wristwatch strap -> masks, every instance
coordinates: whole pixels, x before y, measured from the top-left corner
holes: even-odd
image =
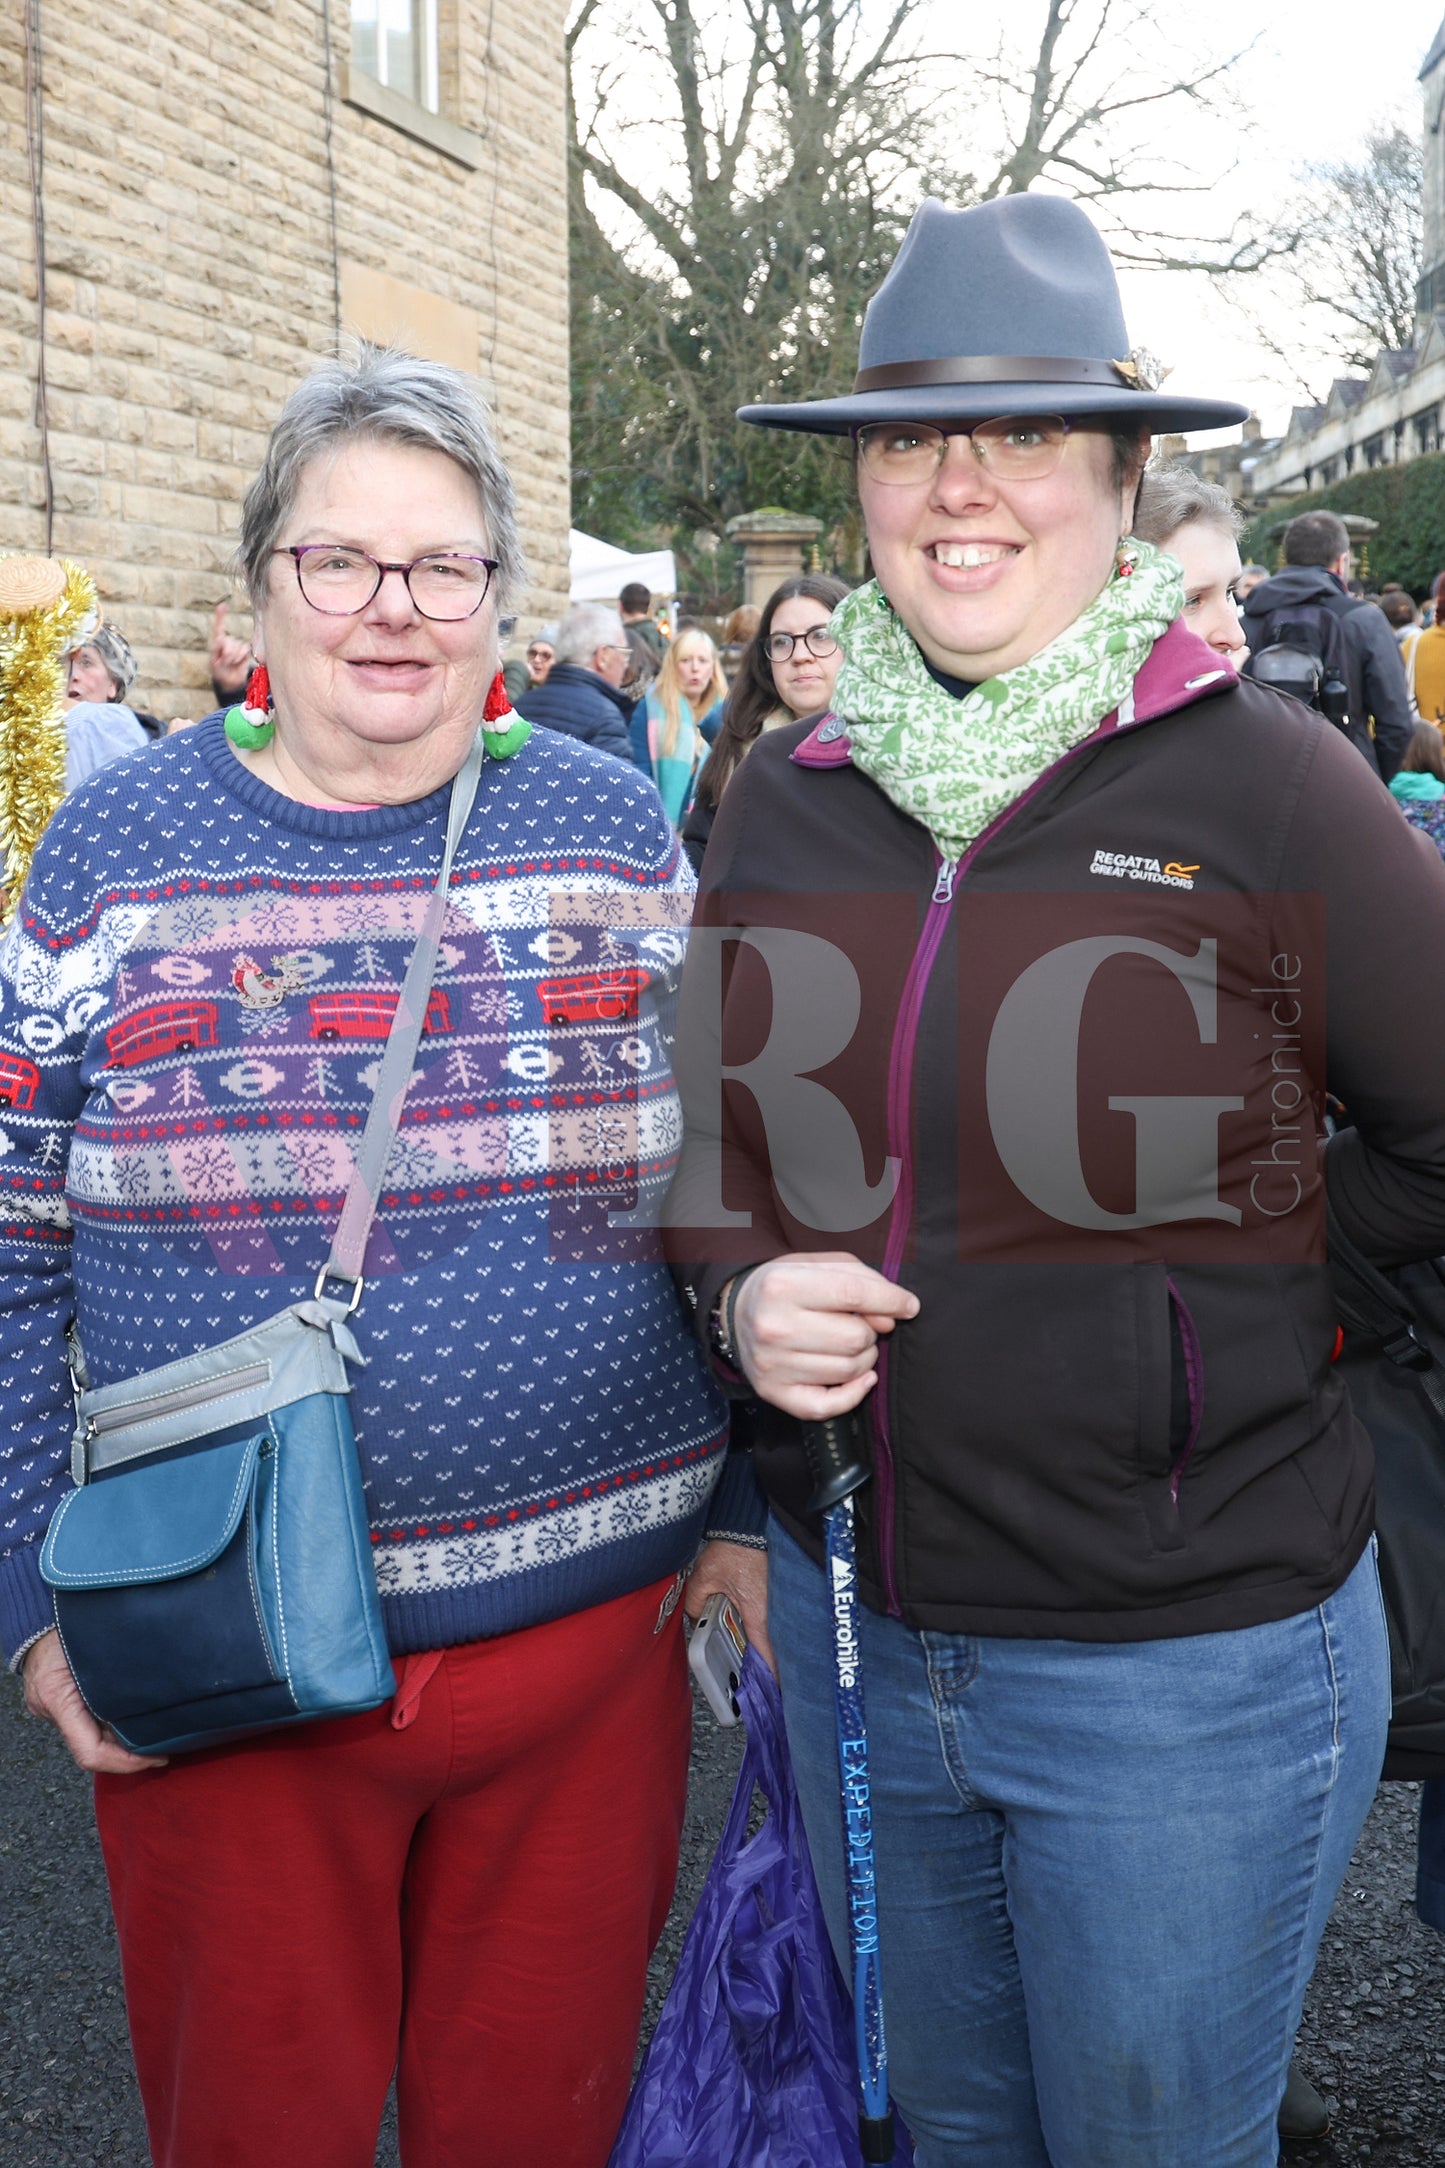
[[[739,1376],[746,1376],[737,1348],[736,1327],[736,1304],[743,1282],[760,1267],[755,1264],[741,1268],[724,1287],[714,1304],[708,1319],[708,1346],[713,1357]]]

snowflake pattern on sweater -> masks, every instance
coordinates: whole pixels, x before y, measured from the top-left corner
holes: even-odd
[[[650,1229],[672,1168],[680,1122],[670,1063],[671,1008],[693,884],[652,786],[621,764],[553,732],[538,732],[510,762],[488,763],[453,873],[443,952],[368,1252],[353,1407],[388,1633],[398,1654],[514,1629],[606,1600],[684,1566],[700,1538],[727,1426]],[[18,924],[0,952],[0,1330],[10,1385],[0,1467],[0,1639],[13,1657],[50,1623],[50,1600],[37,1575],[38,1542],[66,1486],[71,1409],[62,1333],[74,1309],[94,1383],[103,1385],[214,1345],[309,1291],[334,1233],[409,950],[440,864],[448,793],[355,814],[301,806],[275,793],[234,758],[219,717],[99,774],[63,804],[38,854]]]

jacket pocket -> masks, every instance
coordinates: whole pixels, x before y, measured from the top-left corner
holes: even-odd
[[[1185,1548],[1187,1535],[1181,1504],[1182,1486],[1197,1441],[1202,1402],[1198,1339],[1188,1309],[1162,1264],[1139,1266],[1136,1281],[1138,1344],[1139,1412],[1137,1459],[1140,1500],[1152,1544],[1157,1551],[1172,1552]]]

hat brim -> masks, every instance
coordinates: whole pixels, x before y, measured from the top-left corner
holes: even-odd
[[[1251,410],[1237,403],[1134,390],[1127,387],[1090,387],[1080,395],[1061,383],[931,385],[851,394],[830,399],[771,405],[748,405],[737,410],[737,419],[752,426],[842,436],[865,424],[880,421],[973,422],[1006,415],[1058,414],[1080,420],[1135,418],[1153,434],[1222,428],[1244,422]]]

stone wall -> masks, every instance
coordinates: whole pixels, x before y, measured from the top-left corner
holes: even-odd
[[[135,699],[161,713],[202,713],[211,703],[205,660],[212,607],[228,594],[239,502],[281,401],[312,358],[335,346],[338,302],[345,328],[399,333],[414,349],[474,367],[492,401],[501,446],[517,481],[532,579],[527,618],[555,617],[565,605],[569,513],[563,0],[441,0],[442,115],[438,121],[350,73],[347,0],[330,0],[335,253],[328,168],[324,12],[320,0],[125,0],[39,0],[43,44],[48,398],[56,551],[82,559],[142,662]],[[43,484],[35,410],[37,309],[26,135],[24,8],[0,8],[0,550],[44,547]]]

